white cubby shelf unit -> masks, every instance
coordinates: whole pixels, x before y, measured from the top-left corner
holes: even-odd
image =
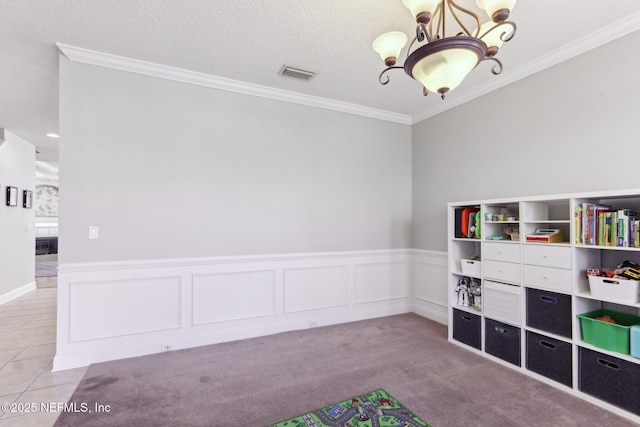
[[[596,297],[591,294],[587,273],[590,268],[612,269],[627,260],[640,264],[640,240],[633,235],[633,212],[640,212],[640,189],[632,189],[529,197],[453,202],[448,204],[449,310],[449,341],[593,403],[640,424],[640,359],[629,353],[609,350],[598,337],[597,346],[584,341],[580,315],[598,310],[606,310],[640,317],[640,304],[637,297],[622,301],[605,295]],[[481,303],[461,305],[456,292],[460,282],[466,276],[481,283]],[[480,236],[460,237],[460,211],[470,207],[478,211]],[[622,210],[630,211],[631,225],[620,223],[629,232],[627,246],[618,246],[609,221],[612,216],[616,222],[625,216]],[[562,238],[553,242],[527,241],[526,236],[539,229],[560,231]],[[470,259],[481,260],[471,276],[462,271],[462,263]],[[596,213],[595,221],[582,213],[584,208]],[[614,340],[625,340],[623,326],[621,339],[618,334]],[[634,346],[634,330],[629,339]]]

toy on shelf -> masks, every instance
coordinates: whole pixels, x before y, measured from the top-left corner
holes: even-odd
[[[503,221],[513,222],[517,221],[517,216],[509,211],[508,208],[501,208],[499,213],[489,212],[485,213],[485,222],[505,222]]]
[[[596,317],[597,320],[602,321],[607,323],[616,324],[617,322],[612,318],[608,315],[604,315]]]
[[[640,266],[635,262],[626,260],[621,264],[617,265],[615,269],[595,268],[591,268],[587,269],[587,276],[595,276],[613,278],[619,279],[640,280]]]
[[[476,279],[472,279],[470,289],[470,297],[471,301],[470,303],[476,310],[481,311],[482,307],[481,294],[481,286],[480,281]]]
[[[480,280],[464,276],[458,282],[454,292],[457,294],[457,305],[466,307],[470,306],[480,311],[482,306],[481,301],[481,284]]]
[[[503,228],[503,233],[508,236],[511,240],[515,241],[519,241],[519,226],[515,225],[505,225]]]
[[[563,238],[562,230],[558,229],[536,229],[535,232],[526,235],[526,241],[529,242],[554,243],[562,242]]]

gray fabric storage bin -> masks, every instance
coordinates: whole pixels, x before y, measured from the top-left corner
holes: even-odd
[[[640,415],[640,365],[588,349],[580,347],[579,353],[580,357],[579,376],[579,389],[583,392],[591,395],[638,415]]]
[[[481,349],[481,317],[458,309],[453,309],[453,338],[458,341],[475,348],[479,350]]]
[[[573,378],[572,371],[572,344],[529,331],[526,332],[526,368],[531,371],[537,373],[572,388],[572,382]]]
[[[517,366],[521,366],[521,345],[520,328],[487,318],[485,318],[485,352],[508,362]]]
[[[527,326],[569,338],[573,337],[572,336],[571,296],[554,292],[531,288],[527,288],[526,295],[526,318]]]

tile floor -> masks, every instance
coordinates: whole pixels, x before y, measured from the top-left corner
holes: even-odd
[[[18,409],[25,404],[34,404],[38,411],[34,413],[14,412],[5,412],[0,408],[0,427],[17,426],[24,427],[33,426],[44,427],[53,426],[60,412],[41,412],[41,403],[67,403],[88,368],[82,368],[57,372],[51,372],[56,345],[56,319],[57,277],[36,279],[37,289],[0,306],[0,403],[15,404],[13,409]]]

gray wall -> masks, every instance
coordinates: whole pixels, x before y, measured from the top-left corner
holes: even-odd
[[[60,263],[233,255],[406,248],[411,246],[411,127],[404,125],[212,89],[73,62],[61,56],[60,73],[60,159],[60,258]],[[100,239],[88,240],[88,226],[100,226]]]
[[[61,132],[65,135],[60,144],[61,185],[65,188],[60,201],[61,262],[77,262],[205,256],[405,248],[446,250],[446,203],[452,201],[637,187],[629,157],[636,149],[640,63],[632,54],[640,42],[637,32],[410,127],[409,126],[127,73],[61,59]],[[100,226],[100,240],[88,240],[88,226]]]
[[[35,282],[35,246],[34,215],[35,209],[23,209],[22,204],[22,190],[29,190],[35,192],[35,146],[9,132],[5,132],[6,142],[0,145],[0,296],[18,288]],[[7,207],[5,202],[6,186],[17,187],[19,191],[18,198],[18,207]]]
[[[636,32],[477,99],[414,125],[413,130],[413,200],[414,248],[446,251],[446,206],[448,202],[516,196],[539,195],[585,191],[632,188],[640,186],[637,179],[640,108],[640,62],[635,54],[640,44],[640,32]]]

